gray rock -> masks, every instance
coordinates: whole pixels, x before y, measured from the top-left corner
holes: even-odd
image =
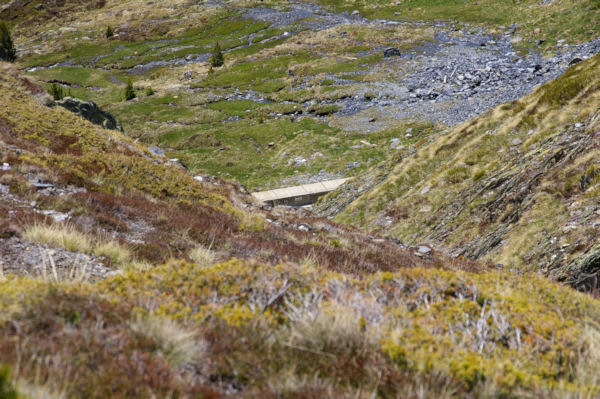
[[[524,39],[520,36],[517,36],[513,37],[510,41],[511,44],[517,44],[523,40]]]
[[[424,245],[422,245],[417,248],[418,252],[422,254],[428,254],[432,252],[432,249]]]
[[[38,190],[48,189],[49,188],[53,188],[54,186],[54,184],[40,180],[39,179],[31,182]]]
[[[393,57],[397,56],[401,56],[401,54],[400,50],[394,47],[390,47],[383,50],[383,54],[385,58]]]
[[[517,138],[513,140],[512,143],[513,145],[517,146],[522,144],[522,140],[521,140]]]
[[[188,169],[186,165],[180,160],[176,158],[173,158],[168,160],[169,163],[176,166],[186,170]]]
[[[293,159],[293,161],[295,166],[302,166],[306,165],[307,161],[305,158],[299,157],[297,157]]]
[[[398,138],[394,138],[390,139],[390,148],[395,149],[399,149],[397,148],[401,146],[401,140]]]
[[[165,153],[164,152],[161,148],[153,146],[149,146],[148,149],[150,153],[156,156],[163,157],[165,157]]]
[[[70,97],[67,97],[54,103],[82,117],[95,124],[103,127],[107,129],[118,130],[124,132],[121,123],[110,113],[101,109],[92,101],[86,101]]]
[[[193,80],[194,78],[194,72],[192,71],[185,71],[184,74],[184,78],[189,81]]]
[[[300,230],[306,232],[307,232],[311,230],[311,226],[307,224],[304,223],[298,226],[298,230]]]

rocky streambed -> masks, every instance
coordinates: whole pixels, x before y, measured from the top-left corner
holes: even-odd
[[[275,27],[300,23],[313,30],[322,30],[342,25],[367,25],[381,29],[397,25],[430,26],[435,32],[431,40],[411,49],[376,48],[363,52],[363,55],[381,52],[385,55],[383,61],[354,74],[371,76],[364,82],[346,79],[333,74],[327,77],[339,85],[348,86],[353,94],[334,101],[324,103],[338,105],[340,109],[335,115],[336,123],[347,130],[374,131],[389,128],[392,121],[408,119],[426,121],[451,126],[469,119],[497,105],[517,99],[529,93],[536,87],[558,77],[569,67],[600,52],[600,39],[578,45],[570,45],[562,41],[558,42],[553,56],[543,56],[534,48],[526,53],[519,53],[514,46],[521,41],[518,26],[500,27],[500,33],[490,34],[481,28],[465,26],[459,27],[450,23],[419,23],[384,20],[368,20],[356,14],[340,14],[332,13],[315,4],[302,2],[294,2],[284,9],[261,7],[251,9],[243,15],[248,18],[269,22]],[[297,89],[304,89],[312,87],[302,83]],[[305,104],[306,108],[316,105],[313,101]]]
[[[379,121],[393,119],[414,119],[434,122],[450,126],[464,121],[500,104],[518,99],[540,85],[558,77],[569,67],[600,52],[600,40],[574,46],[561,44],[554,56],[545,58],[535,51],[520,55],[513,47],[516,35],[513,27],[500,35],[488,35],[480,29],[466,31],[439,24],[436,28],[434,40],[412,50],[402,51],[396,56],[389,57],[366,73],[376,72],[386,78],[361,84],[355,95],[335,102],[341,107],[338,117],[357,115],[367,110],[373,112],[361,118],[353,118],[345,128],[368,131],[386,128]],[[374,111],[378,117],[373,119]]]

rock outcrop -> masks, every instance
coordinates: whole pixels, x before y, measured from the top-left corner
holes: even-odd
[[[385,58],[400,56],[401,56],[401,54],[400,50],[394,47],[390,47],[383,50],[383,54]]]
[[[55,104],[65,108],[72,112],[81,116],[93,123],[108,129],[117,130],[123,132],[122,124],[110,113],[99,108],[96,103],[75,98],[69,97],[64,98],[64,99],[56,101]]]

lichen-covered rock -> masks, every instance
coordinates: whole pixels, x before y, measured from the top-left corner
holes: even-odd
[[[81,116],[93,123],[108,129],[123,131],[121,123],[110,113],[99,108],[96,103],[70,97],[66,97],[64,99],[56,101],[56,104],[67,109],[72,112]]]

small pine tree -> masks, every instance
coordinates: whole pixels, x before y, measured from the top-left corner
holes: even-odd
[[[136,96],[131,79],[129,79],[126,86],[124,96],[126,101],[128,101],[135,98]]]
[[[105,34],[106,38],[110,38],[110,37],[114,36],[114,34],[113,30],[111,26],[107,26],[107,28]]]
[[[219,67],[223,65],[224,63],[224,58],[219,42],[216,42],[212,52],[212,56],[210,57],[209,62],[211,67]]]
[[[12,40],[8,27],[4,21],[0,21],[0,60],[11,62],[14,62],[16,59],[16,49]]]
[[[53,96],[54,100],[58,101],[64,98],[64,91],[62,87],[57,83],[53,83],[50,88],[49,93],[49,94]]]

